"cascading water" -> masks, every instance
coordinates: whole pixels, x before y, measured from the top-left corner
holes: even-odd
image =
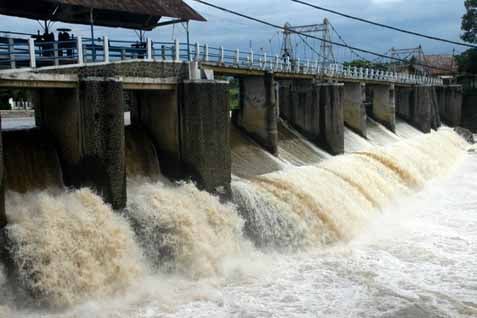
[[[134,235],[126,221],[114,213],[110,207],[103,202],[101,198],[87,189],[53,195],[45,192],[22,194],[8,193],[6,205],[9,223],[6,229],[9,249],[19,284],[34,297],[35,303],[55,307],[71,306],[92,298],[108,296],[122,290],[141,275],[144,270],[141,260],[143,256],[134,239]]]
[[[339,239],[348,240],[355,236],[376,213],[398,198],[400,194],[405,194],[418,189],[427,181],[446,172],[464,152],[466,145],[455,133],[446,128],[438,132],[418,137],[414,140],[395,143],[385,148],[376,148],[353,154],[337,157],[314,166],[292,168],[247,180],[239,180],[233,183],[234,196],[246,221],[246,230],[258,245],[288,247],[294,249],[301,246],[316,246],[316,244],[333,242]]]
[[[279,164],[268,174],[260,175],[265,169],[256,169],[254,161],[240,160],[240,167],[246,170],[249,179],[234,177],[232,186],[236,205],[221,203],[218,198],[199,190],[192,184],[174,184],[167,181],[145,180],[144,175],[148,169],[159,169],[157,164],[151,167],[137,161],[146,160],[143,156],[128,156],[128,208],[118,216],[92,192],[84,189],[55,195],[46,193],[8,194],[7,207],[10,224],[7,229],[20,282],[35,295],[38,302],[61,307],[106,298],[121,299],[126,292],[127,304],[103,306],[93,305],[62,313],[59,317],[143,317],[162,316],[163,310],[177,311],[178,316],[197,316],[197,310],[207,314],[214,305],[233,315],[248,315],[232,304],[220,305],[220,299],[228,297],[228,290],[246,290],[255,283],[231,269],[231,259],[247,259],[245,269],[254,271],[257,253],[245,236],[265,251],[276,248],[282,251],[305,251],[304,255],[317,248],[347,242],[355,237],[387,207],[423,186],[429,179],[446,173],[465,153],[466,144],[448,128],[406,141],[398,141],[384,148],[367,147],[359,152],[329,159],[314,166],[293,167]],[[14,305],[0,301],[0,317],[5,312],[8,317],[35,317],[36,313],[28,313],[14,309]],[[272,254],[262,256],[266,268],[283,263],[283,258]],[[143,148],[136,139],[130,141],[129,152]],[[185,303],[197,304],[196,308],[182,309],[181,297]],[[249,152],[235,148],[235,159]],[[0,295],[6,290],[0,274]],[[147,281],[152,281],[158,286],[143,288]],[[197,294],[190,292],[196,288],[201,289]],[[292,297],[280,301],[294,302]],[[216,277],[235,277],[222,280]]]

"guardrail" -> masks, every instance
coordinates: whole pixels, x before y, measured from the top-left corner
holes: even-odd
[[[283,58],[277,55],[272,56],[264,52],[233,50],[196,43],[189,45],[178,41],[170,42],[156,42],[149,39],[145,42],[111,40],[107,37],[96,39],[78,37],[67,41],[44,42],[28,38],[16,38],[8,37],[0,37],[0,69],[11,69],[25,67],[35,68],[49,66],[56,66],[69,64],[82,65],[86,63],[108,63],[116,61],[136,59],[141,60],[175,61],[175,62],[192,61],[219,66],[295,74],[315,75],[338,80],[351,80],[378,81],[411,84],[419,84],[442,85],[443,81],[439,78],[420,75],[408,74],[371,69],[345,66],[341,64],[324,64],[319,61]]]

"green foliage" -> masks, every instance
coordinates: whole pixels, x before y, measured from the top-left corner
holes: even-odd
[[[473,74],[477,74],[477,49],[469,49],[460,55],[456,56],[457,64],[458,62],[459,72],[462,73]]]
[[[229,91],[229,106],[231,110],[239,109],[240,107],[240,92],[239,94],[240,89],[240,85],[238,80],[234,78],[230,80]]]
[[[465,15],[463,16],[462,21],[462,27],[461,27],[464,32],[461,36],[462,40],[471,43],[477,43],[477,0],[465,0],[465,6],[467,11]]]
[[[360,68],[360,67],[364,68],[380,70],[384,70],[383,71],[388,69],[386,64],[380,63],[375,63],[370,61],[364,60],[353,60],[355,61],[348,62],[344,62],[344,66],[347,67],[347,66],[356,67]]]

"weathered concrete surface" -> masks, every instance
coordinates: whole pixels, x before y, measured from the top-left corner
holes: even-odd
[[[367,118],[365,100],[366,99],[365,84],[363,83],[344,83],[344,99],[343,103],[344,111],[344,120],[346,124],[350,128],[362,136],[366,138],[367,136]]]
[[[432,98],[431,105],[431,128],[435,130],[437,130],[441,125],[441,118],[439,110],[439,104],[437,92],[436,87],[431,87],[431,94]]]
[[[1,127],[2,127],[1,120],[2,122],[1,116],[0,118],[0,262],[2,259],[2,254],[3,250],[2,239],[3,229],[7,224],[7,219],[5,211],[5,192],[4,181],[5,179],[4,174],[5,174],[3,158],[3,147]]]
[[[469,89],[464,92],[463,106],[462,113],[462,123],[465,128],[469,129],[475,133],[477,133],[477,90],[473,89]]]
[[[170,91],[135,91],[134,93],[136,106],[133,106],[131,110],[131,117],[132,125],[137,126],[144,126],[145,129],[152,138],[157,150],[160,163],[163,168],[163,173],[168,177],[175,179],[180,179],[184,177],[182,169],[180,151],[179,113],[178,98],[178,93],[175,89]]]
[[[459,85],[451,85],[449,86],[441,87],[437,88],[437,92],[439,107],[439,111],[441,119],[447,124],[454,127],[461,125],[462,121],[463,94],[463,87]]]
[[[393,132],[395,132],[396,128],[396,113],[395,90],[394,85],[368,85],[370,91],[372,95],[372,111],[370,115],[374,119],[380,123]]]
[[[440,118],[439,114],[437,96],[436,92],[435,87],[427,85],[420,85],[415,87],[412,101],[411,112],[411,124],[421,131],[425,133],[429,133],[433,129],[437,129],[440,125]]]
[[[182,86],[180,94],[180,125],[181,147],[181,160],[194,179],[207,191],[226,195],[230,195],[231,173],[231,158],[228,93],[228,83],[215,81],[185,81]]]
[[[43,130],[35,129],[3,131],[3,138],[4,163],[5,175],[5,190],[20,193],[24,193],[49,189],[64,189],[63,178],[59,158],[52,139],[50,135]]]
[[[93,65],[89,65],[40,70],[41,73],[64,74],[73,74],[78,75],[81,77],[93,77],[104,78],[118,76],[129,77],[152,78],[172,78],[183,79],[188,78],[188,63],[181,63],[157,61],[153,62],[141,61],[124,61],[124,62],[105,64]]]
[[[343,102],[343,84],[319,84],[317,85],[320,89],[320,139],[322,144],[331,154],[336,155],[344,153],[344,125]]]
[[[145,130],[141,126],[135,125],[126,127],[125,132],[126,169],[128,178],[135,177],[143,177],[148,179],[153,182],[158,180],[160,177],[160,167],[156,149],[152,140]]]
[[[41,113],[35,117],[40,118],[41,127],[47,130],[55,138],[63,168],[65,184],[69,186],[80,187],[89,186],[96,190],[115,209],[120,209],[126,206],[126,172],[125,167],[123,87],[121,83],[111,80],[104,81],[86,78],[81,81],[79,89],[63,90],[39,90],[36,95],[37,110]]]
[[[413,88],[409,87],[396,87],[396,112],[398,116],[407,121],[411,121],[411,114],[414,101],[413,102],[414,96]]]
[[[317,142],[320,135],[320,109],[319,102],[320,92],[316,85],[311,81],[299,80],[301,81],[288,81],[280,84],[279,101],[281,117],[310,140]]]
[[[272,74],[268,73],[263,77],[247,77],[241,78],[240,83],[241,106],[234,120],[237,126],[241,128],[257,142],[272,154],[278,154],[278,130],[277,126],[278,114],[278,92]]]

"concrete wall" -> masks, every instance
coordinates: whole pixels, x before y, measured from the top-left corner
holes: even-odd
[[[189,77],[188,63],[177,63],[169,61],[164,62],[162,61],[149,62],[143,61],[124,61],[119,63],[113,63],[105,65],[91,65],[68,67],[64,67],[57,69],[52,69],[40,70],[41,73],[68,74],[76,74],[82,77],[104,77],[102,78],[117,76],[131,77],[148,78],[171,78],[184,79]]]
[[[344,113],[343,109],[344,99],[344,89],[343,84],[333,84],[323,83],[317,84],[310,81],[285,81],[280,83],[280,116],[299,131],[311,141],[335,155],[344,153]]]
[[[234,121],[237,126],[241,128],[257,142],[272,154],[278,154],[278,130],[277,126],[278,114],[278,90],[273,79],[273,75],[269,73],[262,77],[245,77],[240,79],[240,92],[241,106]]]
[[[395,133],[396,127],[396,115],[395,90],[394,85],[368,85],[370,91],[372,96],[372,111],[369,115],[374,119]]]
[[[2,131],[1,116],[0,119],[0,262],[2,259],[2,252],[3,248],[2,241],[2,235],[3,229],[6,225],[7,223],[7,219],[5,211],[5,191],[4,182],[5,178],[4,175],[3,152]]]
[[[344,120],[347,126],[362,136],[366,138],[367,136],[367,118],[365,100],[366,99],[365,84],[363,83],[345,83],[343,88],[344,90],[344,98],[343,102],[344,114]]]
[[[65,185],[77,187],[89,186],[96,190],[115,209],[120,209],[126,206],[126,173],[125,169],[123,91],[122,84],[114,81],[102,81],[85,79],[80,82],[80,88],[68,90],[52,89],[43,89],[36,92],[35,102],[37,107],[39,121],[42,129],[46,129],[54,138],[58,148],[63,170]]]
[[[174,179],[180,179],[184,177],[181,164],[180,147],[179,124],[178,92],[175,90],[168,91],[134,91],[136,105],[131,108],[131,119],[133,125],[142,125],[152,138],[156,147],[160,163],[163,168],[163,173],[167,176]]]
[[[409,87],[396,87],[396,112],[399,117],[405,120],[410,121],[412,116],[411,114],[413,105],[414,93],[413,88]]]
[[[226,195],[230,195],[231,171],[231,158],[228,93],[228,83],[213,81],[185,81],[182,86],[180,94],[180,125],[181,147],[181,160],[194,179],[207,191]]]
[[[462,120],[462,125],[466,128],[471,130],[475,133],[477,133],[477,90],[465,90],[463,99]]]
[[[279,94],[280,98],[279,102],[280,108],[280,116],[287,121],[296,129],[311,141],[318,142],[320,135],[320,108],[319,104],[320,92],[316,85],[310,80],[300,80],[298,81],[287,81],[280,84],[280,90]]]
[[[432,102],[433,98],[432,87],[428,86],[416,86],[414,89],[414,95],[413,106],[411,114],[411,124],[420,130],[425,133],[430,133],[432,126],[432,113],[433,115],[432,106]]]
[[[458,85],[450,85],[452,86],[438,87],[437,90],[437,94],[439,107],[439,111],[441,119],[447,124],[451,126],[460,126],[462,123],[463,92],[462,86]]]
[[[344,120],[343,105],[344,93],[342,84],[319,84],[317,85],[320,89],[320,139],[322,144],[331,154],[336,155],[344,153]]]

